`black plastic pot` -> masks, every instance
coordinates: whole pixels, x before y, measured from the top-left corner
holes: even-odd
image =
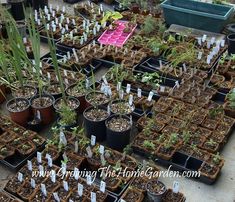
[[[8,0],[8,3],[12,4],[11,5],[11,12],[13,17],[16,21],[25,19],[24,11],[24,7],[23,9],[25,2],[25,0]]]
[[[74,109],[77,113],[79,110],[80,102],[77,98],[68,96],[69,97],[64,98],[67,100],[74,100],[76,103],[77,101],[78,107]],[[64,99],[62,97],[57,99],[56,99],[53,105],[53,106],[56,111],[61,111],[59,110],[61,109],[57,108],[56,104],[61,100]]]
[[[39,10],[41,8],[42,9],[46,6],[48,6],[48,0],[32,0],[32,5],[34,10]]]
[[[108,118],[110,116],[108,116],[104,119],[97,121],[92,120],[86,117],[86,112],[94,108],[93,106],[89,107],[83,112],[84,121],[84,124],[86,132],[87,137],[90,138],[92,134],[93,135],[96,136],[96,141],[104,141],[106,138],[106,129],[105,122]],[[101,106],[97,107],[100,109],[104,109],[105,108]]]
[[[119,117],[120,116],[128,121],[130,121],[130,117],[123,115],[118,115],[114,114],[107,119],[105,123],[106,127],[107,141],[109,147],[116,150],[121,151],[130,143],[130,137],[132,126],[132,125],[125,131],[120,132],[111,130],[108,126],[108,122],[113,118]]]
[[[197,159],[193,157],[190,157],[187,162],[186,167],[188,169],[196,171],[200,168],[203,162],[203,161]]]
[[[147,183],[146,186],[147,193],[148,199],[149,202],[161,202],[162,200],[162,198],[166,191],[167,190],[165,185],[161,182],[155,179],[156,180],[152,180]],[[152,183],[152,181],[156,181],[156,183],[160,183],[161,184],[165,187],[163,192],[158,194],[157,193],[153,193],[149,191],[148,187],[149,183]]]
[[[235,33],[234,33],[232,34],[231,34],[227,36],[228,48],[228,53],[229,55],[234,54],[235,54]]]

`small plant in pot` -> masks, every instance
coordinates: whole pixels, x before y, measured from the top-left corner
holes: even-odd
[[[77,115],[76,111],[69,106],[65,103],[62,103],[58,112],[59,113],[59,117],[57,122],[59,126],[65,129],[65,130],[69,130],[69,132],[72,128],[77,126]]]
[[[148,198],[150,202],[161,202],[163,196],[166,191],[166,186],[161,182],[155,179],[156,180],[152,180],[148,182],[146,186],[147,194]]]
[[[231,117],[234,118],[235,118],[235,89],[233,89],[233,90],[228,93],[230,94],[227,94],[226,101],[224,105],[223,106],[224,110],[226,115]]]
[[[112,101],[109,105],[111,113],[116,114],[130,115],[134,110],[135,108],[134,104],[130,105],[131,104],[127,101],[122,99],[120,99]]]

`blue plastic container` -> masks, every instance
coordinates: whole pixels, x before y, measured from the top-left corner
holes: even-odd
[[[228,22],[230,18],[234,16],[234,8],[226,5],[221,5],[199,2],[191,0],[165,0],[161,5],[164,14],[165,20],[168,25],[175,24],[198,29],[204,30],[212,32],[221,32]]]

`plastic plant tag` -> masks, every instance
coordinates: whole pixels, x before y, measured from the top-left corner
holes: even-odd
[[[185,63],[183,63],[183,68],[185,73],[187,70],[187,68]]]
[[[78,62],[78,56],[75,49],[74,48],[72,49],[76,62]]]
[[[205,42],[207,38],[207,35],[204,34],[202,38],[202,42]]]
[[[129,98],[129,105],[132,106],[133,104],[133,95],[130,95]]]
[[[39,165],[39,176],[42,177],[44,176],[44,167],[41,165]]]
[[[147,99],[150,103],[151,102],[154,94],[152,91],[150,91]]]
[[[88,157],[91,158],[92,158],[92,154],[91,147],[89,145],[86,149]]]
[[[106,75],[102,76],[102,78],[105,84],[108,85],[108,84],[107,80],[105,76]]]
[[[79,183],[78,184],[78,194],[81,198],[83,194],[83,185]]]
[[[76,23],[75,19],[72,19],[72,23],[75,27]]]
[[[65,13],[65,6],[62,7],[62,12]]]
[[[165,92],[165,86],[160,86],[160,92]]]
[[[60,137],[60,143],[64,145],[67,145],[67,140],[63,131],[61,130],[59,135]]]
[[[127,84],[126,89],[126,93],[129,94],[130,93],[131,85],[132,84]]]
[[[103,13],[103,6],[104,5],[100,4],[100,9]]]
[[[91,136],[91,146],[95,146],[96,142],[96,136],[92,135]]]
[[[210,41],[207,41],[207,49],[210,49],[211,45]]]
[[[57,192],[54,192],[53,195],[54,199],[58,202],[60,202],[60,200],[59,196]]]
[[[132,115],[130,115],[130,125],[132,125],[133,124]]]
[[[27,42],[27,38],[25,36],[23,39],[23,43],[26,44]]]
[[[78,149],[79,149],[78,145],[78,141],[75,141],[75,147],[74,152],[77,153],[78,153]]]
[[[37,152],[37,162],[40,163],[42,162],[42,156],[41,152]]]
[[[200,36],[198,39],[198,45],[201,46],[202,44],[202,38]]]
[[[102,156],[104,153],[105,149],[103,145],[100,145],[99,148],[99,152]]]
[[[55,183],[56,181],[56,174],[55,170],[51,170],[51,174],[50,177],[52,182]]]
[[[202,56],[202,54],[204,53],[200,52],[198,54],[198,60],[201,60]]]
[[[139,88],[138,87],[137,94],[138,98],[141,98],[142,96],[142,90]]]
[[[120,202],[127,202],[125,200],[121,199],[120,198]]]
[[[18,181],[21,182],[23,181],[23,175],[20,171],[18,174]]]
[[[47,193],[45,184],[41,184],[41,190],[44,196],[47,196]]]
[[[221,40],[221,47],[224,47],[225,45],[225,40]]]
[[[35,180],[31,178],[30,183],[32,188],[35,188],[36,186]]]
[[[174,181],[173,184],[173,193],[178,193],[179,191],[179,182],[178,181]]]
[[[92,184],[92,180],[91,175],[87,175],[86,180],[87,184],[90,185]]]
[[[78,168],[74,168],[74,177],[77,181],[79,178],[79,169]]]
[[[121,87],[121,82],[118,82],[117,85],[117,91],[120,91]]]
[[[207,61],[206,61],[208,65],[211,63],[211,59],[209,55],[207,57]]]
[[[215,37],[212,37],[210,42],[212,46],[215,42]]]
[[[91,202],[96,202],[96,193],[92,192],[91,193]]]
[[[124,91],[121,89],[119,92],[119,98],[122,99],[123,99],[124,95]]]
[[[68,182],[67,181],[63,181],[63,188],[66,189],[64,190],[68,192],[69,190]]]
[[[101,181],[100,184],[100,191],[104,193],[105,193],[106,183],[103,181]]]
[[[29,159],[27,162],[27,166],[29,171],[32,171],[32,163]]]

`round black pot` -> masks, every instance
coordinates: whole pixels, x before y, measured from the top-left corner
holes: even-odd
[[[130,143],[130,137],[132,126],[132,125],[125,131],[120,132],[114,131],[109,128],[108,127],[108,120],[109,122],[112,118],[122,116],[120,117],[127,119],[125,120],[130,121],[130,118],[128,116],[124,115],[118,115],[114,114],[107,119],[105,123],[106,127],[107,141],[109,147],[116,150],[121,151]]]
[[[11,12],[13,17],[16,21],[20,20],[24,20],[25,19],[24,10],[23,8],[25,3],[25,0],[8,0],[8,1],[11,5]]]
[[[228,48],[228,53],[229,55],[234,54],[235,54],[235,33],[234,33],[232,34],[231,34],[227,36]]]
[[[28,128],[27,126],[28,129],[36,132],[40,132],[42,130],[43,124],[42,126],[42,121],[37,118],[35,118],[35,119],[28,122],[27,124]]]
[[[148,201],[153,202],[161,202],[162,200],[162,198],[166,191],[166,186],[161,182],[157,180],[154,180],[150,181],[146,184],[147,195],[148,197]],[[161,193],[160,194],[152,193],[148,190],[148,186],[150,182],[151,183],[152,181],[156,181],[156,183],[159,183],[163,185],[164,187],[164,191]]]
[[[84,120],[84,124],[86,132],[87,137],[89,138],[93,135],[96,136],[96,141],[104,141],[106,138],[106,129],[105,122],[108,118],[109,116],[102,120],[96,121],[90,119],[86,117],[85,113],[95,107],[91,106],[86,109],[85,110],[83,113]],[[97,107],[100,109],[104,109],[104,107],[100,106]]]
[[[42,9],[46,6],[48,6],[48,0],[32,0],[32,5],[34,10],[39,10],[41,8]]]

